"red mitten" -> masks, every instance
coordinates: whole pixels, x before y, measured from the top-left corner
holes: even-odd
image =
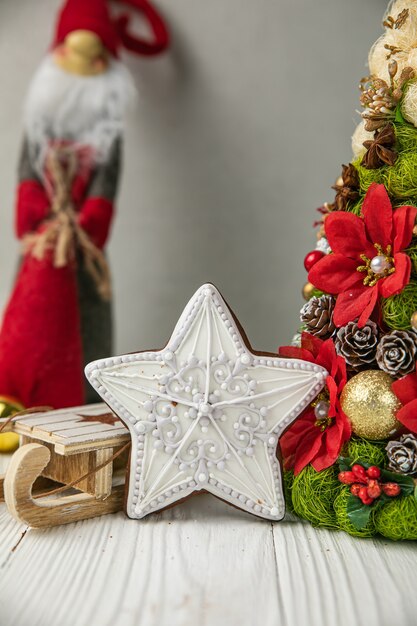
[[[78,223],[86,232],[97,247],[103,248],[107,240],[109,233],[113,215],[113,203],[105,198],[99,197],[91,197],[84,202],[80,210],[78,218]]]
[[[35,231],[40,223],[47,218],[49,211],[49,200],[44,188],[37,180],[24,180],[18,185],[17,196],[15,226],[16,233],[18,238],[22,238],[26,234]]]

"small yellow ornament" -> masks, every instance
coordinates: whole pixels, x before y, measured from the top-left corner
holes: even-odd
[[[417,330],[417,311],[415,311],[412,315],[410,321],[411,327],[415,330]]]
[[[0,433],[0,453],[11,453],[15,451],[19,446],[19,437],[16,433],[12,432]]]
[[[353,433],[363,438],[375,440],[383,440],[396,433],[402,425],[394,418],[401,404],[391,388],[393,380],[389,375],[381,371],[367,370],[356,375],[346,384],[341,395],[341,407],[351,422]]]
[[[6,418],[20,411],[24,410],[24,406],[11,397],[5,396],[0,396],[0,418]],[[19,445],[19,437],[16,433],[10,432],[6,432],[4,433],[0,433],[0,453],[9,453],[15,451]]]
[[[315,288],[313,284],[309,282],[307,282],[303,287],[302,292],[303,298],[308,301],[312,296]]]

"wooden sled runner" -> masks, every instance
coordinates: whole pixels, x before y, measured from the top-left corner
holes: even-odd
[[[105,404],[98,404],[46,412],[35,413],[16,419],[8,428],[21,435],[23,445],[14,453],[4,478],[4,486],[0,477],[0,497],[3,486],[6,504],[11,514],[17,519],[35,528],[54,526],[115,512],[123,508],[124,492],[124,480],[128,453],[127,449],[116,459],[106,463],[131,440],[128,431]],[[76,484],[70,495],[60,496],[48,495],[48,489],[62,485],[70,485],[73,481],[87,474],[86,478]],[[97,472],[93,470],[103,465]]]

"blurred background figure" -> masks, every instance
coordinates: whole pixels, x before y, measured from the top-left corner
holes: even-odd
[[[132,35],[127,14],[112,18],[105,0],[68,0],[59,13],[52,48],[40,64],[30,87],[24,114],[25,134],[20,162],[16,209],[16,232],[23,245],[23,254],[14,288],[5,312],[0,338],[0,392],[26,406],[47,405],[59,408],[95,400],[84,384],[83,366],[87,361],[112,354],[111,290],[109,270],[103,250],[109,235],[120,172],[121,146],[125,111],[135,92],[132,77],[118,56],[123,46],[136,54],[153,55],[162,52],[168,46],[168,34],[162,18],[146,0],[124,0],[125,4],[140,12],[152,31],[152,40]]]

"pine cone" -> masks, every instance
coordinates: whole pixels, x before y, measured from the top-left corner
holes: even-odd
[[[381,370],[396,378],[401,377],[415,370],[416,365],[415,361],[417,352],[417,333],[398,330],[395,330],[383,336],[378,345],[376,356],[377,363]]]
[[[336,328],[333,322],[333,312],[335,304],[335,301],[333,297],[328,295],[323,295],[319,297],[313,296],[302,308],[300,312],[300,320],[305,325],[307,332],[322,339],[326,339],[332,336],[335,332]]]
[[[369,320],[363,328],[358,328],[358,324],[352,321],[337,331],[335,342],[336,352],[344,358],[349,368],[358,371],[365,369],[369,369],[375,362],[378,339],[378,327],[373,321]]]
[[[388,467],[394,471],[404,474],[415,474],[417,471],[417,438],[411,434],[405,434],[400,437],[399,440],[388,442],[386,449],[389,462]]]

